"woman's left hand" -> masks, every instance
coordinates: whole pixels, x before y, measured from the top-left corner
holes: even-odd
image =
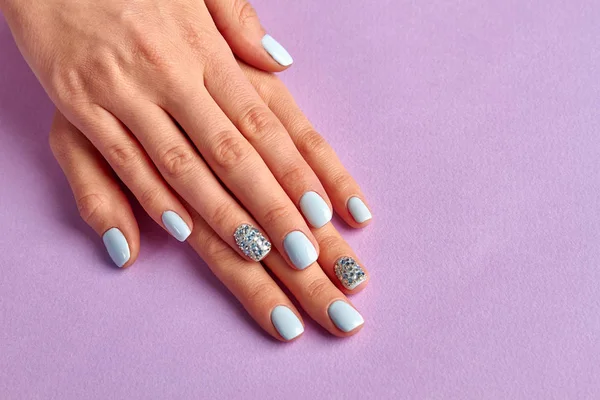
[[[74,193],[82,218],[103,237],[112,228],[118,226],[128,239],[125,243],[128,260],[127,265],[131,265],[139,253],[139,230],[127,199],[109,166],[84,136],[57,111],[50,136],[51,148],[68,179]],[[349,294],[358,292],[366,286],[369,276],[356,255],[330,222],[323,227],[312,231],[321,246],[318,264],[301,271],[286,268],[283,259],[275,251],[263,261],[287,287],[311,316],[332,333],[342,337],[354,333],[355,329],[345,332],[333,322],[328,308],[337,300],[347,301],[340,292]],[[263,99],[286,128],[306,161],[318,175],[337,209],[342,211],[345,220],[354,219],[346,206],[348,199],[360,192],[356,183],[344,168],[332,149],[312,127],[300,110],[283,84],[277,77],[240,63],[243,70]],[[266,318],[270,312],[256,302],[244,287],[254,287],[257,272],[237,275],[231,266],[237,263],[240,270],[248,271],[247,262],[230,250],[198,214],[189,208],[196,227],[188,241],[216,274],[246,307],[263,328],[279,338]],[[275,282],[270,282],[263,287],[272,287]],[[275,289],[275,299],[282,297]],[[112,244],[106,241],[110,253]],[[255,265],[252,269],[262,269],[260,265]],[[267,274],[260,279],[269,279]]]

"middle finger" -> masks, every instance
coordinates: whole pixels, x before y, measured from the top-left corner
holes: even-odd
[[[298,150],[283,125],[260,97],[252,85],[245,76],[235,60],[225,58],[206,66],[206,73],[212,77],[206,81],[206,88],[228,117],[260,155],[275,177],[291,199],[302,212],[313,228],[321,228],[332,219],[332,206],[327,194],[318,178]]]
[[[181,96],[177,96],[166,106],[167,110],[179,123],[198,149],[203,157],[214,172],[256,219],[282,254],[286,254],[289,263],[298,269],[305,269],[316,261],[318,256],[318,244],[304,220],[290,199],[281,187],[261,157],[247,140],[240,133],[215,102],[205,88],[194,88]]]

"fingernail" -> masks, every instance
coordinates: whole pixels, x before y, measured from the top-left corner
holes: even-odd
[[[261,42],[264,48],[274,60],[278,63],[283,66],[288,66],[293,63],[293,59],[284,47],[268,34],[267,34],[262,38]]]
[[[350,290],[352,290],[367,280],[367,276],[361,267],[353,258],[349,257],[343,257],[338,259],[335,266],[335,271],[336,275],[344,287]]]
[[[236,243],[245,255],[254,261],[258,262],[267,256],[271,249],[271,244],[265,236],[256,228],[248,224],[242,224],[235,231],[234,236]]]
[[[371,219],[372,215],[367,207],[361,199],[357,197],[353,197],[349,199],[347,204],[349,212],[357,223],[362,223],[367,221]]]
[[[297,337],[304,332],[304,327],[294,312],[285,306],[276,306],[271,313],[271,321],[281,336],[286,340],[291,340]]]
[[[111,228],[103,234],[103,241],[106,248],[113,262],[120,268],[125,264],[126,264],[130,257],[130,250],[126,239],[122,232],[117,228]]]
[[[332,216],[332,211],[320,195],[315,192],[311,191],[304,194],[300,200],[300,207],[302,212],[309,222],[314,228],[321,228],[331,220]]]
[[[305,234],[299,231],[293,231],[286,236],[284,240],[284,247],[288,256],[296,268],[303,270],[312,264],[317,260],[317,253],[315,248],[311,242],[306,236]]]
[[[333,303],[329,306],[328,313],[331,319],[338,328],[344,332],[350,332],[363,324],[364,320],[360,314],[354,308],[344,301],[338,300]]]
[[[171,235],[177,239],[178,241],[183,242],[188,238],[191,233],[191,229],[189,227],[181,217],[176,213],[172,211],[167,211],[162,214],[162,221],[164,225]]]

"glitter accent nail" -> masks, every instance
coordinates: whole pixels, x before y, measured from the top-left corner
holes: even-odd
[[[251,259],[258,262],[268,255],[271,249],[271,243],[262,234],[258,229],[248,224],[242,224],[235,231],[234,236],[236,243],[243,253]]]
[[[336,275],[341,282],[344,287],[350,290],[352,290],[365,281],[366,281],[367,277],[365,273],[361,267],[353,258],[349,257],[342,257],[336,261],[335,270]]]

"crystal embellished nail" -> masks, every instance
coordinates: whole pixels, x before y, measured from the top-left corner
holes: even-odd
[[[260,261],[267,256],[271,249],[271,243],[262,234],[258,229],[248,224],[242,224],[235,231],[234,236],[236,243],[243,253],[251,259],[257,262]]]
[[[365,281],[366,281],[367,277],[361,266],[351,257],[342,257],[336,261],[335,270],[336,275],[341,282],[344,287],[350,290],[352,290],[358,286]]]

